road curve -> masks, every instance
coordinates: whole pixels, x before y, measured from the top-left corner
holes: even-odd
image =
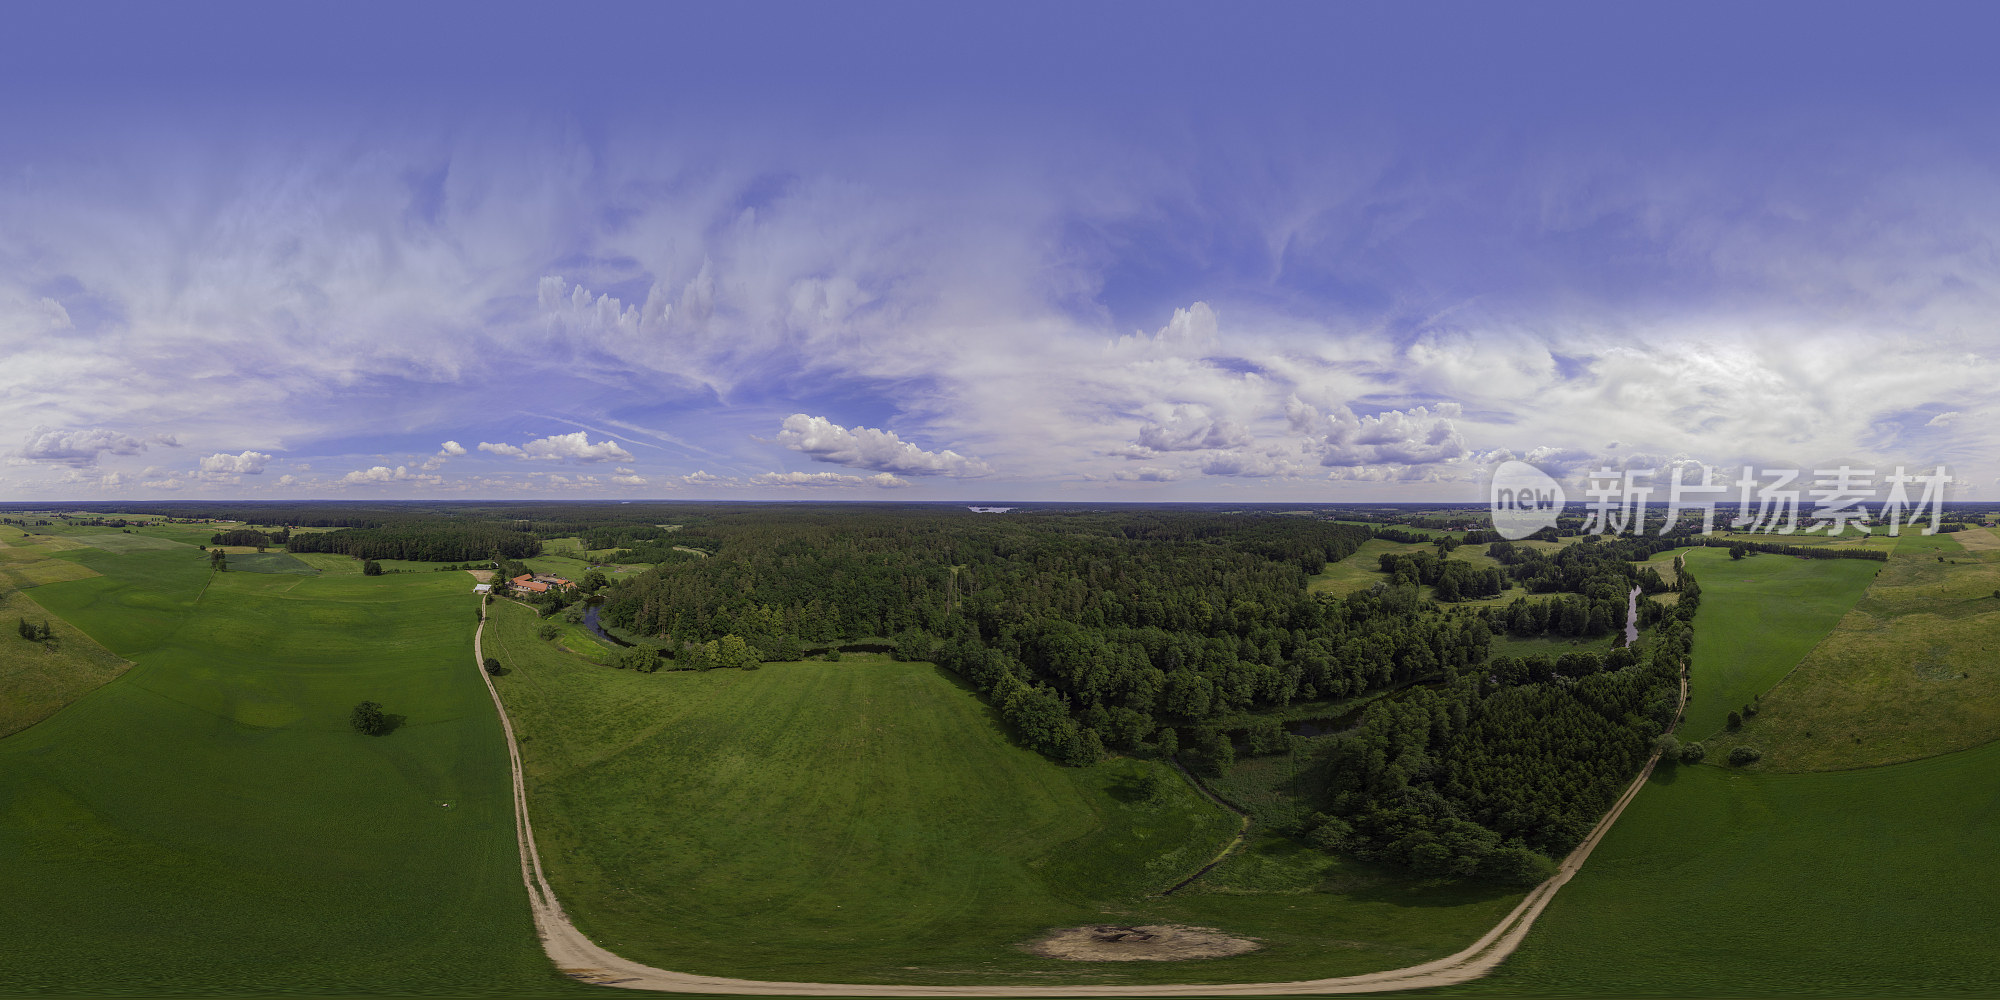
[[[563,974],[586,983],[636,990],[727,995],[956,997],[1090,997],[1243,996],[1373,993],[1454,985],[1483,977],[1513,953],[1555,894],[1575,874],[1649,778],[1660,756],[1656,750],[1633,782],[1579,846],[1565,858],[1554,875],[1531,891],[1507,916],[1468,947],[1452,955],[1415,966],[1353,976],[1285,982],[1233,984],[1140,984],[1055,986],[848,984],[760,981],[673,972],[630,961],[597,946],[571,923],[546,879],[533,837],[518,746],[505,706],[483,665],[483,617],[475,636],[475,664],[491,695],[507,738],[522,869],[537,932],[549,957]],[[1683,711],[1688,693],[1685,664],[1680,684],[1680,703]]]

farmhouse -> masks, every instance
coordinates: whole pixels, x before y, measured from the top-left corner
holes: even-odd
[[[538,574],[523,574],[511,579],[510,584],[513,589],[533,593],[545,593],[552,589],[572,589],[576,586],[573,582],[558,576]]]

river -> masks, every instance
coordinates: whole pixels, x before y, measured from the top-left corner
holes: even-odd
[[[1628,617],[1625,626],[1625,645],[1630,646],[1636,643],[1639,636],[1639,628],[1637,622],[1638,615],[1636,602],[1641,592],[1641,588],[1634,586],[1628,594]]]

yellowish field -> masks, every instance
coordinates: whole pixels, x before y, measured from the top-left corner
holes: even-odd
[[[1736,733],[1719,734],[1711,744],[1711,756],[1742,743],[1764,752],[1762,767],[1779,770],[1831,770],[1893,763],[1969,748],[2000,739],[2000,666],[1992,656],[2000,641],[2000,540],[1987,528],[1927,537],[1906,533],[1869,588],[1828,637],[1763,698],[1758,714]]]

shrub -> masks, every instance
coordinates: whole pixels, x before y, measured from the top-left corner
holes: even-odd
[[[552,624],[544,623],[537,629],[537,635],[544,640],[554,640],[559,633],[557,627]]]
[[[1740,729],[1743,721],[1741,714],[1735,710],[1728,713],[1726,720],[1726,725],[1729,730],[1735,730]]]
[[[1706,757],[1706,747],[1701,743],[1696,741],[1687,743],[1682,745],[1680,755],[1680,761],[1685,764],[1700,764]]]
[[[1731,750],[1728,757],[1728,764],[1739,767],[1754,763],[1761,759],[1761,753],[1756,749],[1746,746],[1738,746]]]

